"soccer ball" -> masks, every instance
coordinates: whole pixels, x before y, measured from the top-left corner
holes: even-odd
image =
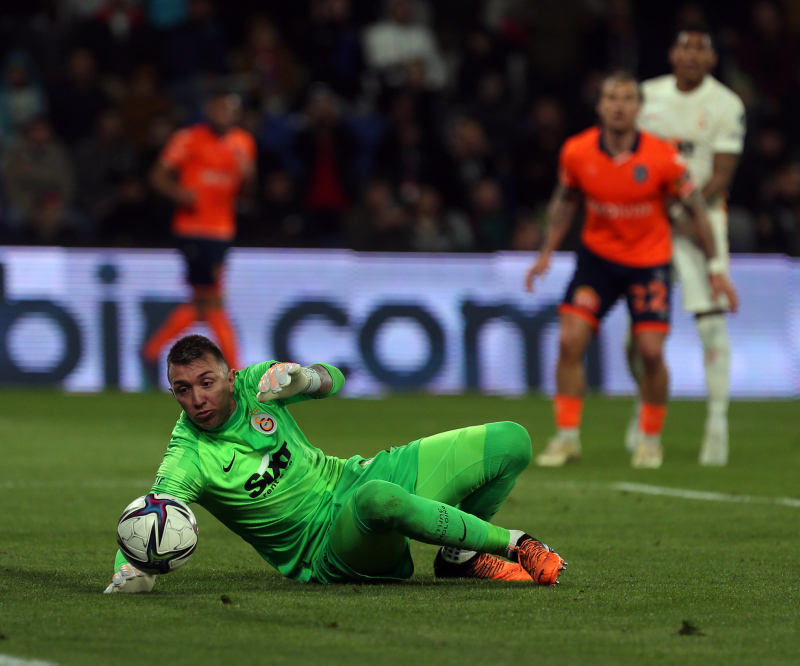
[[[179,568],[187,562],[196,548],[198,537],[196,519],[189,507],[179,499],[163,493],[143,495],[130,503],[123,512],[117,527],[117,539],[120,550],[130,564],[144,572],[154,574],[166,574]]]

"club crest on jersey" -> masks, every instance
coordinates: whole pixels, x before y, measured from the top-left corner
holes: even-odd
[[[275,418],[268,413],[262,412],[258,412],[251,417],[250,422],[251,426],[258,432],[265,435],[271,435],[277,430],[277,424]]]
[[[648,178],[648,168],[644,165],[635,165],[633,171],[633,175],[634,181],[638,184],[642,184],[646,182]]]

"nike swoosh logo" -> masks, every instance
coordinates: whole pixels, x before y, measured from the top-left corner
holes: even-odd
[[[234,451],[234,455],[233,458],[230,463],[227,467],[223,467],[223,472],[228,473],[231,469],[234,463],[236,454]]]
[[[467,530],[465,522],[463,518],[464,517],[461,518],[464,529],[464,534],[462,538],[458,539],[459,542],[464,542],[466,538],[467,534]]]

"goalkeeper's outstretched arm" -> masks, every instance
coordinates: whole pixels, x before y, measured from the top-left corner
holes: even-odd
[[[259,383],[257,397],[260,402],[266,402],[274,400],[286,400],[295,396],[305,395],[312,398],[324,398],[338,391],[344,383],[344,378],[341,372],[333,366],[320,363],[305,367],[295,363],[274,363],[263,375]]]
[[[196,501],[202,491],[202,486],[191,481],[201,474],[196,469],[197,461],[192,458],[192,449],[180,446],[181,438],[173,436],[171,443],[158,470],[155,482],[149,492],[166,494],[190,504]],[[141,571],[127,560],[121,550],[117,549],[114,565],[114,574],[110,583],[105,590],[105,594],[120,593],[142,593],[151,591],[155,583],[156,575]]]

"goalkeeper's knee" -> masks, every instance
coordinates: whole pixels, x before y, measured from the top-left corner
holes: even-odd
[[[486,438],[484,448],[484,457],[490,462],[487,476],[492,477],[503,471],[511,469],[521,472],[530,464],[532,457],[532,449],[530,435],[524,427],[517,423],[508,421],[486,424]]]
[[[381,534],[395,529],[407,509],[406,505],[409,493],[398,485],[384,480],[371,480],[362,485],[353,496],[353,504],[354,516],[359,527],[368,534]]]

